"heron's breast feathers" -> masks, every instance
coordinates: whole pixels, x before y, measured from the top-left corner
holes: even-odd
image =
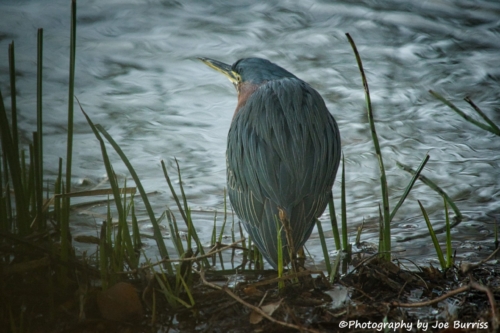
[[[337,126],[320,95],[306,83],[296,78],[286,78],[267,82],[254,91],[234,118],[228,136],[227,157],[227,180],[232,203],[238,215],[250,223],[255,218],[263,217],[264,205],[267,199],[276,206],[289,210],[286,214],[300,206],[305,217],[316,218],[323,212],[334,181],[340,158],[340,139]]]

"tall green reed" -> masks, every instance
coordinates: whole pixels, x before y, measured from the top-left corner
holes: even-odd
[[[354,52],[359,69],[365,93],[366,106],[372,139],[377,157],[380,171],[380,179],[382,199],[382,206],[380,210],[381,222],[381,228],[379,246],[379,251],[382,257],[387,260],[391,260],[391,222],[399,209],[407,197],[421,172],[429,159],[428,155],[425,156],[406,188],[403,194],[400,198],[392,211],[390,210],[389,193],[383,159],[378,138],[375,127],[375,122],[367,80],[364,71],[362,62],[354,41],[348,33],[346,35]]]
[[[113,191],[113,195],[117,209],[120,223],[124,225],[126,222],[123,205],[120,195],[120,191],[111,163],[109,159],[104,141],[102,135],[109,142],[126,166],[134,181],[144,203],[154,231],[154,236],[161,258],[168,258],[170,257],[162,236],[161,230],[158,222],[143,186],[135,170],[126,156],[120,147],[103,127],[98,124],[94,125],[89,116],[88,116],[80,105],[81,110],[85,117],[95,136],[98,140],[100,144],[103,159],[111,186]],[[173,274],[174,272],[173,268],[170,262],[165,263],[168,274]]]

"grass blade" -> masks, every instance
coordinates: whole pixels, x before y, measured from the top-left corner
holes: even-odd
[[[168,257],[168,252],[163,241],[161,234],[161,232],[150,203],[147,197],[147,195],[137,174],[127,158],[121,149],[113,139],[101,125],[97,124],[96,127],[104,136],[112,146],[121,158],[124,163],[129,171],[140,193],[145,205],[153,226],[156,240],[162,257]]]
[[[140,193],[153,226],[155,237],[160,254],[164,258],[169,257],[169,255],[161,234],[161,232],[150,203],[146,193],[138,176],[130,162],[121,149],[114,140],[101,125],[97,124],[96,127],[104,136],[107,140],[112,146],[118,154],[126,166],[130,173]],[[173,274],[173,270],[170,263],[167,263],[167,269],[169,274]]]
[[[12,139],[14,148],[19,148],[18,141],[18,129],[17,125],[18,121],[17,118],[17,104],[15,72],[15,55],[14,40],[9,46],[9,51],[8,49],[9,57],[9,74],[10,78],[11,100],[12,124]]]
[[[64,221],[64,218],[60,225],[60,244],[61,242],[60,251],[60,258],[62,262],[66,262],[69,260],[71,253],[71,240],[69,224],[69,219]],[[59,271],[59,278],[61,286],[67,287],[69,283],[68,276],[68,266],[62,265]],[[67,199],[63,198],[63,203],[60,210],[63,217],[69,217],[69,213],[70,207],[67,203]],[[62,194],[65,195],[65,187],[61,185]]]
[[[66,162],[66,193],[71,193],[72,161],[73,137],[74,109],[74,92],[75,70],[76,46],[76,0],[72,0],[71,5],[71,19],[70,42],[70,53],[68,93],[68,122],[67,129],[68,127]],[[68,203],[69,205],[69,198]]]
[[[341,185],[341,204],[342,234],[343,250],[346,251],[348,250],[348,246],[349,242],[348,243],[347,221],[347,216],[346,201],[345,178],[345,162],[343,154],[342,157],[342,175],[341,180],[342,178]]]
[[[321,223],[318,218],[317,220],[316,218],[316,224],[318,231],[319,236],[323,254],[325,263],[326,269],[329,275],[333,274],[332,273],[332,270],[330,261],[327,247],[326,242]]]
[[[189,218],[187,219],[188,225],[187,223],[188,230],[191,230],[193,239],[194,239],[198,249],[201,255],[205,254],[203,247],[192,222],[192,220],[189,207],[188,208],[187,198],[184,191],[179,164],[176,158],[175,160],[177,167],[179,183],[179,187],[181,191],[181,195],[183,200],[184,206],[184,208],[187,214],[185,215]],[[210,265],[207,258],[204,258],[203,261],[205,265],[205,267],[210,267]]]
[[[18,226],[20,235],[26,235],[29,231],[29,199],[25,195],[25,191],[23,190],[22,177],[20,173],[21,168],[18,149],[14,145],[8,119],[1,92],[0,90],[0,133],[3,155],[11,175],[12,187],[14,191],[14,195],[16,206],[16,213]],[[5,167],[5,174],[7,174],[7,170]]]
[[[450,108],[468,122],[478,127],[497,135],[500,135],[500,131],[497,132],[495,129],[490,126],[480,122],[472,118],[466,114],[457,107],[451,102],[446,99],[441,95],[433,90],[429,90],[429,93],[437,99],[439,100]]]
[[[217,210],[216,210],[214,215],[214,219],[213,223],[211,239],[211,246],[214,246],[216,243],[216,233],[217,215]]]
[[[431,224],[427,213],[425,209],[419,200],[418,201],[419,205],[422,211],[423,216],[427,225],[431,238],[433,243],[442,269],[445,270],[446,268],[446,263],[445,263],[442,250],[438,241],[435,233]]]
[[[184,208],[185,211],[187,212],[188,209],[187,198],[184,191],[183,187],[181,174],[180,169],[180,167],[177,159],[175,157],[175,161],[177,168],[179,183],[179,187],[181,191],[181,196],[183,200]]]
[[[43,136],[42,92],[43,62],[43,29],[38,29],[37,44],[37,129],[36,140],[33,141],[36,156],[35,161],[35,171],[36,201],[37,221],[39,230],[43,230],[45,226],[44,212],[42,211],[43,201]]]
[[[452,252],[451,241],[451,231],[449,215],[448,210],[447,201],[443,198],[445,210],[446,228],[446,247],[447,253],[446,268],[449,268],[453,266]]]
[[[333,193],[332,193],[328,204],[331,224],[336,248],[336,250],[340,250],[342,248],[339,231],[338,228],[338,224],[336,216],[333,198]]]
[[[127,205],[127,192],[123,192],[124,214],[124,219],[119,222],[121,226],[121,235],[124,241],[124,247],[128,257],[128,261],[129,265],[132,269],[136,269],[139,261],[139,259],[136,254],[135,251],[132,238],[130,232],[126,218],[130,213],[131,208],[133,204],[133,198],[130,198],[130,203],[131,204]]]
[[[35,187],[35,196],[36,200],[35,203],[36,209],[35,207],[36,216],[30,226],[36,225],[40,231],[44,229],[42,221],[43,219],[43,211],[42,213],[43,205],[43,179],[40,174],[41,166],[40,154],[39,149],[41,149],[39,139],[40,141],[40,137],[37,132],[33,132],[34,161]]]
[[[462,215],[460,211],[453,201],[447,194],[444,190],[443,190],[437,185],[429,179],[421,174],[418,177],[421,181],[435,191],[445,199],[453,210],[454,210],[456,217],[457,222],[462,220]],[[413,175],[417,173],[416,172],[410,167],[402,163],[396,161],[397,166],[403,170]]]
[[[107,243],[107,223],[109,222],[104,221],[101,226],[100,238],[99,253],[99,265],[101,276],[101,281],[102,289],[105,290],[107,289],[109,284],[108,273],[108,257],[106,245]]]
[[[421,172],[425,166],[428,161],[430,157],[427,153],[424,159],[419,166],[413,176],[406,188],[403,194],[391,213],[390,218],[391,222],[398,210],[401,206],[410,192],[414,184],[418,178]]]
[[[382,210],[379,203],[378,209],[379,213],[379,253],[385,253],[386,251],[390,251],[390,249],[388,250],[385,249],[384,236],[385,233],[384,230],[383,215]]]
[[[131,216],[132,220],[133,238],[133,245],[135,249],[139,249],[142,245],[142,242],[140,236],[140,232],[136,215],[135,210],[134,194],[132,194],[131,201]]]
[[[37,123],[38,145],[37,149],[38,149],[37,157],[40,165],[38,172],[37,178],[43,179],[43,126],[42,103],[42,83],[43,61],[43,29],[38,29],[37,50]]]
[[[113,194],[116,206],[119,216],[119,221],[125,220],[123,205],[120,194],[120,189],[112,166],[110,161],[104,141],[99,133],[97,126],[99,125],[94,125],[86,113],[82,110],[86,118],[89,125],[94,133],[100,144],[103,160]]]
[[[354,42],[350,35],[345,33],[354,52],[362,79],[365,95],[366,104],[372,139],[379,164],[381,189],[383,202],[384,232],[384,240],[386,252],[385,251],[384,257],[388,260],[390,260],[391,255],[390,251],[391,247],[390,218],[390,214],[388,194],[388,189],[384,165],[381,151],[376,131],[374,118],[367,80],[364,71],[361,59]]]
[[[161,163],[162,169],[166,180],[172,195],[182,217],[187,225],[188,224],[187,219],[187,217],[178,197],[173,186],[165,165],[165,163],[162,159]]]
[[[179,258],[183,256],[185,252],[180,235],[179,234],[177,223],[175,217],[172,212],[172,211],[168,210],[165,215],[167,216],[172,242],[173,242],[178,254]]]
[[[227,220],[227,203],[226,188],[224,188],[224,213],[223,222],[220,233],[218,238],[218,242],[222,244],[222,240]]]
[[[28,191],[28,195],[26,198],[29,200],[28,205],[31,205],[31,216],[35,216],[36,214],[36,204],[35,199],[36,201],[35,192],[36,194],[35,185],[35,157],[34,148],[33,144],[30,144],[29,147],[29,170]]]
[[[58,172],[54,187],[54,213],[53,215],[55,220],[57,224],[57,228],[59,228],[60,230],[61,214],[61,197],[62,189],[61,189],[63,181],[62,180],[62,158],[59,158],[58,168]]]
[[[494,135],[495,134],[500,136],[500,128],[488,117],[482,111],[469,97],[464,98],[464,100],[471,105],[476,112],[489,124],[494,131]]]
[[[161,256],[163,258],[170,258],[168,251],[163,240],[163,237],[147,195],[137,174],[127,158],[121,149],[103,127],[98,124],[94,126],[94,125],[88,116],[80,105],[81,110],[95,134],[103,147],[104,143],[98,132],[99,130],[118,154],[128,169],[134,181],[144,203],[153,227],[155,239]],[[173,268],[170,262],[166,262],[166,267],[169,274],[173,274]]]
[[[338,251],[337,255],[336,255],[332,269],[332,271],[330,274],[330,282],[333,283],[339,269],[340,263],[342,260],[342,252],[340,251]]]

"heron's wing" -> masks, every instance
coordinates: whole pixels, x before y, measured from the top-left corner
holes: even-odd
[[[297,78],[288,78],[269,82],[259,87],[235,116],[228,135],[227,163],[228,175],[228,190],[233,207],[240,218],[251,227],[274,234],[273,241],[276,242],[276,227],[272,217],[278,213],[278,208],[285,211],[291,223],[295,245],[301,246],[310,234],[316,218],[322,214],[326,206],[340,160],[340,138],[337,125],[327,109],[321,96],[307,84]],[[260,237],[270,239],[271,235],[264,236]]]

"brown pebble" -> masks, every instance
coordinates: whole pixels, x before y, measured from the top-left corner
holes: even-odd
[[[117,321],[128,321],[142,318],[143,312],[142,306],[136,290],[130,283],[120,282],[105,291],[98,293],[97,297],[97,301],[99,309],[103,318],[108,320]]]

